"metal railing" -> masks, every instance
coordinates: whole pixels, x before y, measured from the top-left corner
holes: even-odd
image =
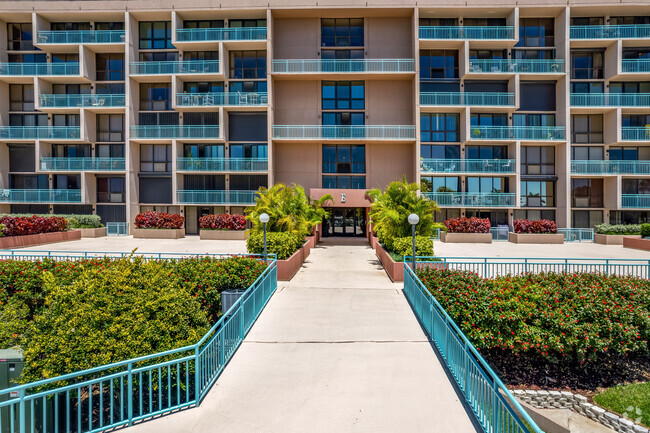
[[[470,128],[470,138],[474,140],[515,140],[554,141],[558,140],[562,141],[565,140],[565,126],[471,126]]]
[[[650,59],[638,58],[640,59],[622,59],[622,63],[621,65],[622,69],[622,73],[645,73],[650,72]]]
[[[514,106],[515,102],[514,93],[482,92],[420,92],[420,105],[424,106],[449,105],[455,105],[464,106],[468,105],[479,106]]]
[[[445,310],[419,279],[408,263],[404,263],[404,293],[428,336],[436,346],[448,369],[485,432],[494,433],[543,433],[523,408]],[[434,262],[427,262],[423,264],[431,266]],[[415,266],[423,266],[419,262]]]
[[[571,174],[588,174],[601,175],[608,174],[612,175],[621,174],[650,174],[650,161],[622,160],[571,160]]]
[[[557,232],[564,235],[564,242],[594,242],[594,229],[580,228],[558,228]]]
[[[514,159],[427,159],[423,158],[421,161],[421,171],[428,173],[479,173],[502,174],[514,174],[516,170],[516,163]]]
[[[80,139],[80,127],[76,126],[0,126],[0,138],[7,139],[31,139]]]
[[[189,61],[172,61],[130,62],[130,75],[147,75],[170,74],[219,74],[219,60],[191,60]]]
[[[621,208],[638,208],[643,209],[650,208],[650,194],[621,194]]]
[[[575,26],[570,26],[570,39],[619,39],[650,38],[650,25],[615,25]]]
[[[272,259],[266,269],[212,328],[196,344],[98,367],[10,388],[0,391],[0,396],[18,396],[0,403],[0,425],[9,425],[10,433],[42,431],[62,432],[99,432],[123,426],[130,426],[135,422],[191,406],[198,406],[210,390],[244,339],[277,287],[277,270],[276,261]]]
[[[268,103],[267,92],[221,92],[219,93],[180,93],[176,95],[176,105],[184,107],[211,106],[262,106]]]
[[[38,44],[69,44],[92,43],[125,43],[125,30],[77,30],[75,31],[38,31]]]
[[[357,125],[353,126],[333,125],[273,125],[273,139],[368,139],[391,140],[415,140],[415,125]]]
[[[495,241],[507,242],[508,241],[509,227],[505,226],[504,230],[498,227],[492,227],[490,228],[490,232],[492,236],[492,240]]]
[[[410,73],[415,72],[415,61],[411,59],[288,59],[284,60],[272,60],[272,69],[273,73],[360,73],[364,72],[373,73]]]
[[[5,76],[21,76],[44,75],[56,76],[63,75],[79,75],[80,73],[79,62],[63,62],[49,63],[41,62],[39,63],[0,63],[0,75]]]
[[[101,158],[83,157],[79,158],[63,157],[41,157],[41,170],[46,171],[125,171],[125,158]]]
[[[563,59],[470,59],[469,64],[469,73],[565,73],[565,63]]]
[[[81,190],[75,189],[0,189],[0,203],[81,203]]]
[[[128,222],[107,222],[106,224],[107,232],[107,236],[129,236]]]
[[[225,205],[233,204],[240,205],[250,205],[254,204],[258,191],[232,190],[177,190],[177,200],[178,204],[202,204]]]
[[[54,108],[85,107],[121,107],[125,106],[125,94],[43,94],[39,95],[40,108]]]
[[[268,171],[268,158],[197,158],[179,157],[177,160],[177,170],[182,171],[207,171],[226,172],[231,171],[254,172]]]
[[[461,192],[427,192],[423,195],[430,200],[435,201],[439,206],[446,207],[516,207],[515,202],[516,194],[512,193],[483,193]]]
[[[602,106],[607,107],[617,106],[626,107],[650,107],[650,93],[572,93],[570,97],[570,105],[577,107],[598,107]]]
[[[508,39],[514,39],[514,26],[419,26],[419,39],[480,39],[485,40]]]
[[[267,39],[267,27],[242,27],[240,28],[206,28],[184,29],[177,29],[176,34],[176,39],[178,42],[211,41],[230,41],[253,40],[263,40]]]
[[[621,140],[626,141],[650,141],[650,127],[621,127]]]
[[[130,130],[131,138],[142,139],[171,139],[175,138],[194,139],[220,139],[219,132],[219,125],[131,125]]]

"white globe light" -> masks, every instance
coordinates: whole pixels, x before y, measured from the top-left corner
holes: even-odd
[[[260,222],[264,223],[268,223],[270,219],[269,215],[266,213],[262,213],[259,217]]]
[[[419,223],[419,216],[416,214],[410,214],[408,217],[408,221],[411,225],[415,225]]]

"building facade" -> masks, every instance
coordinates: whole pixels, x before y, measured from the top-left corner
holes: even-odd
[[[638,223],[650,220],[650,6],[646,3],[601,1],[584,4],[524,1],[495,4],[483,2],[421,4],[411,1],[339,4],[331,1],[311,4],[247,1],[218,4],[203,0],[186,5],[165,1],[3,1],[0,8],[0,213],[97,213],[106,222],[131,222],[140,211],[157,210],[184,214],[188,233],[196,233],[201,214],[241,211],[253,201],[258,188],[280,182],[301,184],[314,199],[330,192],[334,197],[332,217],[323,226],[329,234],[364,235],[369,204],[364,192],[402,178],[423,183],[423,194],[440,204],[437,220],[460,216],[486,216],[494,224],[508,224],[518,218],[555,220],[560,227],[591,227],[600,223]]]

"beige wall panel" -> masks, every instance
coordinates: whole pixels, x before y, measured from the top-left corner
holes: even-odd
[[[279,125],[313,125],[320,124],[319,115],[319,105],[320,101],[319,92],[319,82],[315,80],[313,81],[276,81],[274,84],[275,104],[274,115],[274,124]]]
[[[274,165],[275,179],[276,183],[281,183],[290,184],[294,183],[302,185],[308,193],[310,188],[318,188],[320,185],[320,144],[316,143],[274,143]]]
[[[416,123],[413,114],[414,109],[413,92],[413,82],[404,80],[402,81],[390,81],[366,80],[366,113],[368,118],[366,123],[370,125],[390,125],[401,124],[412,125]]]
[[[412,58],[413,50],[413,44],[412,21],[410,17],[399,18],[383,17],[371,17],[366,20],[368,31],[367,30],[368,41],[366,41],[367,51],[367,58]]]
[[[275,59],[318,59],[320,31],[320,22],[318,18],[276,18],[273,24],[274,40],[273,53]]]
[[[409,182],[415,182],[415,176],[413,162],[415,155],[415,144],[385,143],[373,143],[371,144],[366,144],[366,154],[367,188],[385,188],[390,182],[401,179],[405,175]]]

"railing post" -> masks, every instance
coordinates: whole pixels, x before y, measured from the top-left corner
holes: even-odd
[[[498,392],[498,387],[494,381],[492,387],[493,394],[492,401],[492,426],[491,433],[500,433],[499,422],[498,396],[497,394]]]
[[[128,384],[127,407],[128,425],[131,426],[133,425],[133,393],[132,370],[132,363],[128,363]]]
[[[25,390],[24,388],[19,391],[19,396],[20,400],[19,405],[19,429],[20,433],[26,433],[26,425],[25,402],[24,400],[25,396]]]
[[[201,389],[200,391],[200,354],[199,356],[200,349],[198,343],[195,348],[195,405],[197,406],[199,405]]]

